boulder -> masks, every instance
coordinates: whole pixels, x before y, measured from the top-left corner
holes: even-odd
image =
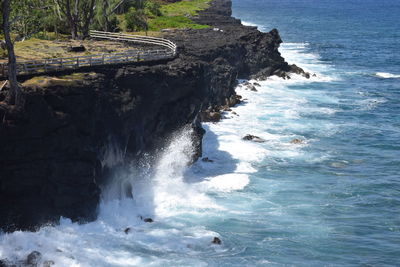
[[[67,51],[70,52],[85,52],[86,50],[85,46],[81,45],[79,46],[71,46],[67,48]]]
[[[303,142],[303,140],[299,139],[296,138],[296,139],[291,140],[290,143],[293,144],[302,144]]]
[[[125,234],[127,234],[132,230],[130,229],[132,228],[128,227],[124,230]]]
[[[267,141],[257,136],[251,135],[249,134],[245,136],[241,139],[248,141],[252,141],[254,142],[263,143]]]
[[[221,239],[217,237],[214,237],[212,241],[213,244],[221,245],[222,243]]]
[[[242,96],[234,94],[235,95],[233,95],[228,99],[228,103],[227,104],[232,107],[233,106],[237,105],[238,104],[242,103]]]
[[[147,223],[152,223],[155,221],[151,218],[144,218],[143,221]]]
[[[290,72],[293,73],[301,75],[308,79],[309,79],[311,75],[309,74],[311,73],[306,72],[301,68],[294,64],[293,64],[291,65],[290,66]]]
[[[201,113],[201,120],[204,122],[217,122],[221,120],[221,116],[220,112],[214,111],[205,111]]]

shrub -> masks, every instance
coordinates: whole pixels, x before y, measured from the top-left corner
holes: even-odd
[[[143,10],[137,10],[134,8],[130,8],[128,12],[125,15],[126,27],[128,31],[138,31],[143,30],[147,31],[148,29],[148,25],[147,20],[145,14]]]

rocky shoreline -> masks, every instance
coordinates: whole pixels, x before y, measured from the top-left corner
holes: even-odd
[[[74,221],[85,222],[95,220],[100,196],[100,186],[106,182],[115,166],[140,159],[144,154],[153,153],[164,144],[164,140],[176,130],[188,125],[194,129],[193,140],[198,150],[193,160],[201,156],[201,141],[204,131],[201,127],[200,121],[218,121],[221,111],[240,102],[240,98],[235,92],[238,78],[245,79],[252,77],[263,79],[272,74],[287,78],[288,71],[308,75],[298,67],[285,62],[278,50],[281,40],[277,29],[265,34],[255,28],[241,25],[240,21],[231,17],[231,0],[214,0],[209,8],[196,17],[197,22],[211,25],[210,29],[167,31],[164,35],[178,44],[179,54],[174,60],[144,64],[105,66],[41,77],[24,77],[25,106],[23,110],[16,110],[2,103],[0,110],[0,227],[3,231],[34,230],[42,224],[57,222],[61,215]],[[0,102],[4,98],[0,91]]]

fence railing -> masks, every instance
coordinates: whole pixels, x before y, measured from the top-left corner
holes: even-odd
[[[163,38],[153,37],[147,36],[135,35],[120,33],[105,32],[99,31],[90,31],[90,36],[93,38],[106,39],[111,40],[122,41],[135,42],[141,44],[146,44],[150,45],[161,46],[171,50],[175,55],[177,48],[176,44],[169,40]]]
[[[60,71],[68,69],[74,69],[82,67],[86,67],[102,65],[155,60],[173,58],[177,52],[177,48],[174,43],[166,39],[154,37],[142,36],[118,33],[91,31],[89,35],[93,38],[104,39],[116,41],[123,41],[148,45],[153,47],[157,47],[157,49],[128,50],[123,52],[105,54],[107,53],[84,56],[57,58],[53,58],[40,60],[22,61],[17,61],[17,74],[31,74],[43,72]],[[6,77],[8,72],[8,63],[0,63],[0,77]]]

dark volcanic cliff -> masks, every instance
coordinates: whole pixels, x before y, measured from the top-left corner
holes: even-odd
[[[146,65],[131,64],[99,67],[88,70],[82,69],[67,77],[65,72],[56,76],[36,77],[25,82],[24,89],[26,102],[23,110],[17,111],[2,103],[0,109],[0,228],[7,231],[18,229],[31,229],[43,223],[57,221],[61,215],[76,221],[86,221],[95,219],[100,193],[99,185],[103,182],[113,165],[107,158],[109,150],[119,150],[120,160],[130,161],[140,158],[143,153],[152,151],[163,143],[166,137],[175,130],[190,124],[195,130],[193,141],[197,143],[199,157],[201,150],[201,139],[203,132],[199,123],[199,115],[218,110],[221,106],[237,104],[237,98],[234,91],[238,78],[246,78],[262,70],[267,74],[280,73],[291,68],[279,54],[278,49],[281,40],[277,31],[262,33],[254,28],[240,25],[239,21],[231,17],[231,0],[215,0],[209,9],[204,12],[195,20],[213,25],[210,29],[177,31],[168,33],[166,37],[175,41],[179,46],[179,56],[170,62],[156,62]]]

